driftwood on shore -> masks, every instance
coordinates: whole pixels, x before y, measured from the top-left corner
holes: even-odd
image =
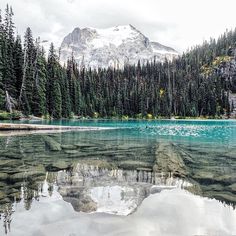
[[[4,123],[0,123],[0,129],[1,131],[18,130],[89,130],[87,129],[97,130],[98,128],[89,127],[73,126],[63,126],[51,125],[47,125],[29,124],[22,124]]]
[[[97,127],[93,127],[73,126],[66,126],[52,125],[48,125],[28,124],[22,124],[4,123],[0,123],[0,136],[5,136],[18,135],[34,133],[49,133],[56,132],[75,131],[92,131],[106,129],[106,128]]]

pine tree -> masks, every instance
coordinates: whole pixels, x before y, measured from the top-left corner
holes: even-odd
[[[74,60],[73,55],[71,59],[72,60],[68,60],[67,65],[67,76],[69,88],[69,92],[71,104],[71,109],[77,116],[81,111],[81,95],[79,78],[79,74],[78,70],[77,65]]]
[[[50,115],[52,115],[52,108],[53,104],[52,99],[53,101],[53,97],[52,90],[53,92],[54,81],[56,78],[56,74],[57,60],[53,44],[51,44],[50,47],[48,56],[47,69],[47,85],[46,89],[47,93],[46,92],[47,98],[47,110]]]
[[[4,27],[2,21],[1,10],[0,12],[0,110],[4,110],[5,97],[4,90],[3,71],[4,69],[4,59],[3,55],[4,39]]]
[[[61,94],[63,99],[62,100],[62,114],[61,114],[63,118],[70,118],[71,114],[71,103],[69,90],[69,86],[67,76],[67,72],[65,68],[63,68],[60,73],[61,73],[60,78],[61,78],[60,80]]]
[[[21,84],[22,86],[23,68],[24,58],[22,46],[21,39],[19,35],[18,35],[14,44],[14,52],[13,57],[14,65],[14,69],[16,84],[15,82],[16,94],[16,98],[19,98],[20,94]]]
[[[51,44],[49,51],[47,67],[47,106],[49,114],[52,118],[56,118],[57,119],[61,118],[62,114],[62,96],[60,84],[62,73],[61,74],[61,69],[62,69],[58,61],[58,57],[55,52],[54,46],[55,45]]]
[[[32,113],[33,99],[33,94],[35,82],[35,73],[36,55],[36,51],[33,39],[32,32],[30,28],[27,28],[24,39],[24,54],[23,73],[22,80],[19,99],[20,105],[20,107],[24,113],[24,114],[29,115]]]
[[[52,99],[51,116],[56,119],[60,119],[62,116],[62,98],[60,85],[58,81],[56,80],[53,81],[52,92]]]
[[[14,25],[12,20],[13,14],[12,8],[7,5],[5,13],[5,18],[3,40],[3,50],[2,52],[4,60],[3,65],[4,66],[3,71],[3,77],[4,91],[8,93],[10,98],[12,99],[16,99],[17,95],[15,84],[16,84],[16,78],[14,68],[14,39],[15,41],[14,34]]]
[[[47,115],[46,102],[46,88],[47,76],[47,72],[46,68],[47,66],[43,49],[44,48],[40,48],[39,42],[39,38],[36,44],[36,52],[37,50],[36,57],[36,62],[34,72],[34,80],[33,91],[34,97],[32,101],[32,113],[37,116]]]
[[[2,69],[1,60],[2,58],[1,53],[1,49],[0,51],[0,110],[4,110],[5,106],[4,107],[5,101],[5,96],[3,86],[3,80],[2,71],[1,67]]]

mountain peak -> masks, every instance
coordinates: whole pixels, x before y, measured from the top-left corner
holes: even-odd
[[[80,29],[78,26],[69,34],[65,37],[61,45],[61,59],[63,63],[73,54],[78,64],[83,64],[94,68],[101,67],[118,66],[116,65],[123,66],[125,63],[134,64],[139,60],[143,61],[155,59],[158,61],[164,61],[166,58],[171,60],[179,54],[173,49],[160,44],[156,42],[150,42],[150,40],[132,25],[128,24],[129,25],[120,25],[113,27],[102,29],[88,27]]]

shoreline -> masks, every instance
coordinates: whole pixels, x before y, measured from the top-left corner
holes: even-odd
[[[169,118],[167,117],[153,118],[147,119],[149,118],[133,118],[131,117],[126,119],[122,118],[83,118],[79,119],[75,118],[71,118],[51,119],[47,119],[36,117],[32,118],[28,118],[12,119],[0,119],[0,124],[7,122],[7,123],[11,123],[12,121],[21,122],[34,121],[32,122],[53,121],[152,121],[171,120],[177,121],[180,120],[186,120],[184,121],[192,120],[196,121],[201,120],[207,121],[208,120],[236,120],[236,117],[224,117],[218,118],[194,117],[179,118],[173,117]]]
[[[76,131],[95,131],[109,129],[111,128],[101,127],[94,127],[74,126],[70,126],[50,125],[30,124],[25,124],[5,123],[0,123],[0,132],[1,130],[0,136],[7,136],[12,134],[15,135],[25,134],[36,133],[50,133],[57,132]]]

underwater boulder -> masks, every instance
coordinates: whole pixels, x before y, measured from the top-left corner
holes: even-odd
[[[46,145],[49,149],[51,151],[61,151],[62,149],[60,143],[59,143],[54,139],[51,137],[47,136],[43,136],[43,139]]]
[[[153,167],[153,171],[155,172],[170,173],[175,177],[185,177],[188,175],[188,171],[186,166],[182,158],[181,154],[178,150],[173,144],[169,143],[159,143],[159,145],[158,145],[155,153],[156,157],[155,163]]]

